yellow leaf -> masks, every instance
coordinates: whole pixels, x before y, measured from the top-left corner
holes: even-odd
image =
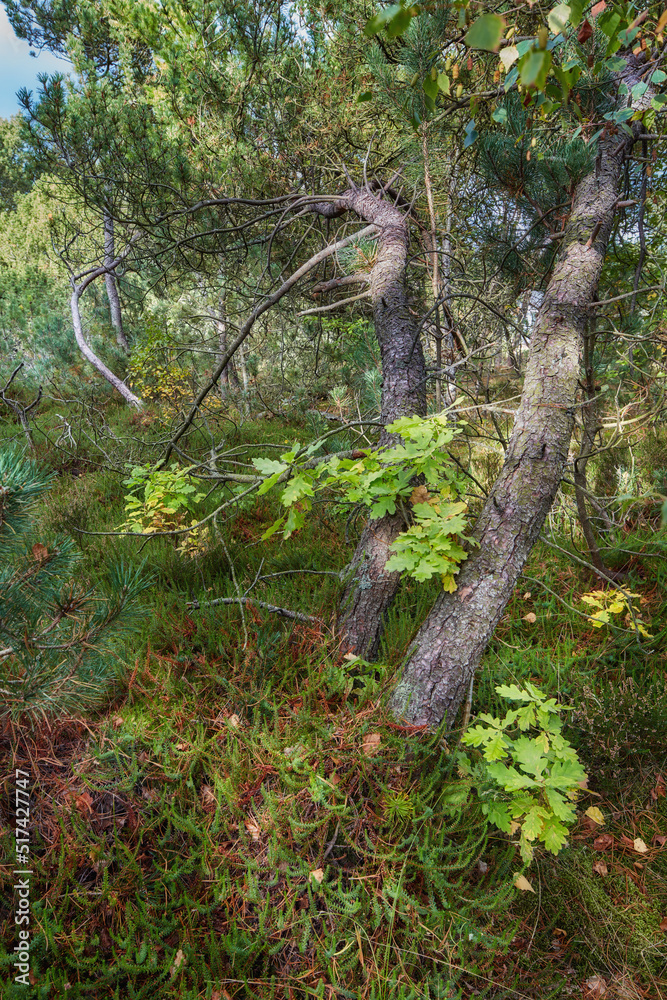
[[[536,737],[534,741],[537,746],[542,749],[545,754],[549,752],[550,746],[549,740],[547,734],[543,732]]]
[[[656,26],[656,33],[661,33],[667,25],[667,11],[666,9],[660,17]]]
[[[581,600],[585,603],[591,606],[599,607],[601,606],[600,601],[595,597],[595,592],[589,593],[591,594],[582,595]]]
[[[499,58],[502,63],[505,70],[507,72],[513,64],[519,57],[519,52],[517,46],[505,46],[500,51]]]
[[[321,884],[323,880],[324,876],[324,869],[319,868],[310,872],[310,879],[316,883]]]
[[[527,621],[532,624],[536,622],[536,615],[534,612],[530,612],[523,616],[523,620]]]
[[[585,815],[592,819],[598,826],[603,826],[605,823],[604,817],[602,811],[598,807],[592,806],[585,811]]]
[[[519,874],[515,876],[514,884],[516,888],[523,892],[529,891],[535,893],[535,891],[531,884],[524,876]]]
[[[648,847],[641,838],[636,838],[633,843],[634,849],[637,852],[643,854],[648,852]]]
[[[608,606],[608,611],[615,614],[622,612],[625,608],[624,602],[620,602],[616,601]]]
[[[379,734],[375,733],[373,734],[368,734],[363,738],[362,747],[364,753],[369,756],[374,755],[379,749],[381,745],[381,738]]]

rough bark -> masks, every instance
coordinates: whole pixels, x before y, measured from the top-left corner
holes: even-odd
[[[129,345],[123,328],[121,307],[115,273],[112,267],[115,257],[114,228],[112,217],[105,211],[104,216],[104,263],[107,270],[105,274],[105,282],[111,317],[111,321],[115,331],[117,343],[124,351],[129,352]]]
[[[442,367],[442,347],[443,333],[441,328],[439,300],[441,295],[440,276],[440,264],[437,240],[437,223],[432,189],[428,145],[428,131],[425,124],[422,130],[422,151],[424,167],[424,177],[429,215],[430,230],[426,235],[427,250],[431,257],[431,277],[433,297],[435,304],[434,323],[435,327],[436,357],[435,400],[436,411],[440,412],[442,408],[442,385],[441,381]]]
[[[385,426],[401,416],[426,414],[426,365],[416,326],[410,312],[405,280],[405,270],[409,252],[409,224],[404,212],[382,197],[365,189],[351,189],[341,195],[339,202],[319,204],[314,209],[326,217],[335,217],[349,211],[377,227],[378,239],[377,257],[370,274],[370,294],[373,310],[376,337],[380,348],[383,380],[382,389],[381,420]],[[402,517],[397,514],[366,522],[349,568],[348,583],[343,596],[337,626],[345,646],[356,654],[372,658],[377,651],[388,609],[394,598],[401,573],[386,573],[384,567],[390,555],[389,547],[405,526]],[[383,431],[379,444],[390,444],[392,436]]]
[[[577,186],[561,252],[549,282],[532,337],[522,397],[502,471],[478,519],[474,534],[477,543],[459,574],[457,592],[440,596],[419,632],[390,703],[395,713],[412,724],[453,724],[458,708],[470,689],[475,670],[501,616],[557,492],[568,453],[573,424],[581,362],[582,338],[586,328],[588,309],[597,288],[617,198],[623,150],[616,137],[602,140],[596,171],[585,177]]]

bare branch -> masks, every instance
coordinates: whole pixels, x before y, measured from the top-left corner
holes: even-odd
[[[192,424],[201,404],[208,394],[215,386],[223,371],[238,349],[250,333],[255,322],[260,316],[274,305],[305,275],[325,259],[361,237],[373,233],[377,228],[373,225],[365,227],[353,235],[327,247],[312,257],[286,280],[275,292],[268,296],[250,313],[233,342],[224,354],[209,381],[198,394],[186,418],[170,441],[165,454],[159,465],[160,469],[164,467],[177,443]]]
[[[238,604],[241,605],[255,605],[283,617],[294,620],[307,623],[317,623],[322,624],[322,619],[253,599],[248,597],[242,598],[234,597],[236,598],[221,598],[205,602],[201,605],[198,601],[189,602],[185,605],[188,610],[198,610],[203,607]]]

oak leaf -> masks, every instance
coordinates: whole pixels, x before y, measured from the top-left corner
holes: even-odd
[[[203,809],[207,812],[210,812],[214,810],[217,803],[213,789],[209,784],[202,786],[200,795]]]
[[[412,505],[424,503],[428,503],[430,496],[427,486],[421,485],[414,488],[410,497],[410,502]]]

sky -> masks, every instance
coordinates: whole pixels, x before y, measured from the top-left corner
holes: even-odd
[[[36,58],[30,56],[30,48],[27,42],[20,40],[16,37],[10,24],[4,6],[0,5],[0,117],[5,118],[17,113],[19,109],[16,93],[21,87],[36,91],[38,86],[37,73],[69,72],[70,64],[46,51],[38,54]]]

